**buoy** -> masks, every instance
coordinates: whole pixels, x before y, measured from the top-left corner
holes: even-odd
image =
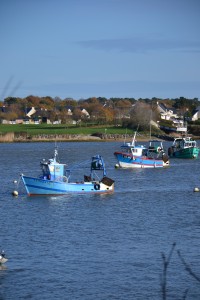
[[[115,168],[119,168],[119,164],[115,164]]]
[[[194,192],[199,192],[200,191],[198,187],[195,187],[194,190]]]
[[[14,180],[13,183],[16,184],[19,182],[16,180]]]
[[[13,197],[14,196],[18,196],[18,190],[17,192],[16,190],[12,192]]]

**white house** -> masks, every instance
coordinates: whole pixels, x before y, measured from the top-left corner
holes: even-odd
[[[158,111],[160,112],[161,119],[164,120],[169,120],[173,122],[173,125],[176,126],[169,129],[177,132],[187,132],[187,128],[184,123],[183,119],[176,114],[175,109],[173,112],[173,109],[168,109],[165,105],[157,103],[158,107]]]
[[[198,106],[194,113],[192,117],[192,121],[196,121],[196,120],[200,119],[200,106]]]
[[[169,109],[163,104],[161,104],[157,102],[157,108],[160,113],[161,119],[165,120],[169,120],[178,118],[177,114],[172,110],[174,109]]]
[[[32,107],[26,115],[27,116],[30,118],[35,112],[36,114],[36,111],[34,107]]]
[[[88,118],[89,120],[90,116],[89,113],[87,111],[86,109],[85,111],[84,107],[82,110],[81,108],[81,114]]]

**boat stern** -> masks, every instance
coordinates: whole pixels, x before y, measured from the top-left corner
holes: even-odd
[[[169,161],[169,156],[164,153],[162,156],[163,164],[164,167],[169,166],[170,162]]]
[[[114,180],[110,178],[109,178],[106,176],[104,176],[100,182],[100,190],[102,190],[106,192],[106,191],[109,192],[113,192],[114,190]]]

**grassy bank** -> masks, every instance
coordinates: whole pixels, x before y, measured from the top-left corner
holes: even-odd
[[[56,139],[62,141],[93,141],[97,140],[106,141],[123,140],[126,138],[131,140],[134,134],[133,130],[120,127],[110,126],[74,126],[58,125],[40,124],[36,125],[22,124],[12,124],[8,125],[0,124],[0,143],[5,142],[23,142],[46,141],[51,141]],[[138,132],[137,137],[137,141],[145,141],[150,139],[149,132]],[[154,133],[152,130],[152,137],[157,135],[158,136],[163,134],[160,130],[156,129]],[[162,137],[159,138],[163,139]]]
[[[42,134],[48,134],[46,135],[55,134],[77,134],[90,135],[95,133],[110,134],[133,134],[133,130],[129,129],[125,129],[120,127],[106,126],[76,126],[56,125],[40,124],[36,125],[22,124],[16,124],[8,125],[0,124],[0,134],[11,133],[11,132],[18,133],[25,133],[30,136],[32,136]]]

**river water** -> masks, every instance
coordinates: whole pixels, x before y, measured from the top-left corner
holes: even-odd
[[[163,270],[162,252],[167,258],[172,248],[172,244],[176,243],[167,270],[166,288],[167,299],[182,299],[187,288],[187,299],[200,299],[200,283],[188,273],[176,251],[180,250],[181,255],[195,274],[200,277],[200,193],[193,193],[194,187],[200,187],[200,159],[193,160],[171,159],[169,168],[157,169],[145,169],[123,170],[114,168],[116,163],[113,152],[120,148],[120,142],[67,142],[58,144],[60,160],[71,165],[90,159],[92,155],[101,154],[104,158],[106,164],[108,177],[115,179],[115,192],[111,195],[74,195],[54,197],[28,197],[22,184],[18,187],[19,197],[13,197],[12,192],[15,188],[12,181],[19,179],[19,174],[34,175],[39,173],[39,164],[41,159],[53,157],[54,143],[28,143],[0,144],[1,161],[0,226],[1,230],[0,245],[5,251],[9,259],[5,266],[0,269],[0,300],[15,299],[34,299],[38,300],[65,299],[97,300],[162,299],[161,284],[161,277]],[[88,170],[80,166],[77,171],[83,176]],[[78,176],[76,170],[74,180]],[[167,141],[163,146],[168,147]]]

